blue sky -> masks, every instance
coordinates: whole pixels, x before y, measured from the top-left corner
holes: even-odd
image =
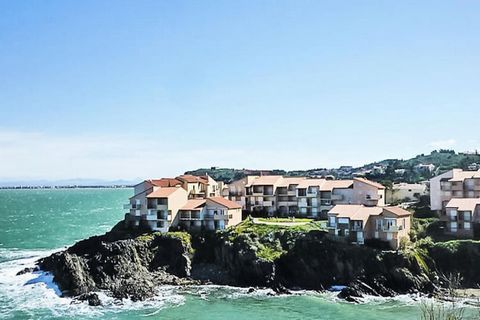
[[[174,175],[189,169],[208,166],[293,169],[361,164],[390,157],[405,158],[441,147],[455,148],[459,151],[480,148],[478,121],[480,114],[480,1],[70,1],[0,1],[0,179],[124,178],[128,179]]]

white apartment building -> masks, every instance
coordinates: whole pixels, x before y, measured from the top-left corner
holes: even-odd
[[[427,186],[423,183],[399,183],[397,184],[393,184],[392,189],[388,189],[386,192],[386,199],[387,203],[394,203],[404,201],[417,201],[422,196],[428,194]]]
[[[480,171],[465,171],[461,169],[453,169],[435,177],[430,180],[430,190],[431,210],[443,213],[445,212],[446,204],[453,198],[480,198]]]

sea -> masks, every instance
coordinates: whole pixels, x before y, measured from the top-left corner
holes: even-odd
[[[50,189],[0,190],[0,319],[180,319],[211,320],[220,319],[237,320],[274,319],[352,319],[356,320],[379,319],[392,320],[421,319],[421,303],[431,303],[428,299],[416,296],[400,296],[393,298],[368,297],[358,304],[346,302],[338,299],[335,292],[326,293],[299,291],[291,295],[274,296],[268,289],[248,293],[248,289],[223,286],[194,286],[185,288],[169,286],[158,287],[158,295],[148,301],[136,302],[127,300],[119,301],[111,298],[105,293],[98,293],[104,306],[94,307],[63,297],[50,274],[42,272],[29,273],[17,276],[17,271],[33,266],[38,259],[65,248],[84,238],[105,233],[124,217],[123,205],[132,194],[133,189]],[[476,309],[466,306],[464,319],[479,319],[480,313]]]

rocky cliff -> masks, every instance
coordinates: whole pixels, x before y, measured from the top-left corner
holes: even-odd
[[[54,274],[54,279],[65,295],[84,297],[94,305],[98,302],[89,295],[94,291],[105,290],[115,297],[142,300],[154,295],[158,286],[164,284],[176,285],[210,283],[258,287],[270,287],[279,292],[286,292],[290,289],[303,289],[324,290],[333,285],[346,285],[338,296],[353,301],[365,294],[391,296],[396,294],[418,292],[433,293],[440,284],[438,272],[458,272],[465,276],[465,285],[478,285],[479,279],[474,266],[480,258],[480,244],[468,245],[465,250],[472,258],[467,258],[473,269],[469,271],[445,256],[453,257],[452,248],[428,246],[420,251],[404,252],[384,251],[362,246],[355,246],[332,241],[322,229],[310,226],[300,228],[276,227],[254,225],[251,221],[246,221],[236,228],[228,231],[193,235],[181,232],[174,232],[163,234],[126,230],[121,222],[109,233],[81,241],[64,251],[56,253],[39,261],[39,267]]]

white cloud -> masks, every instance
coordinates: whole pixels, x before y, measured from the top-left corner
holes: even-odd
[[[434,141],[429,144],[430,146],[436,149],[445,149],[454,147],[456,144],[456,140],[454,139],[445,139],[447,140],[442,140]]]

